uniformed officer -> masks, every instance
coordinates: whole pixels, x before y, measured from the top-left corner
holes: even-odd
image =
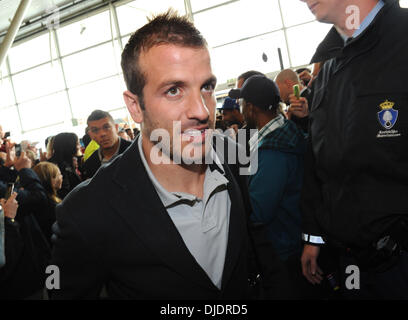
[[[318,49],[317,56],[329,58],[315,81],[313,102],[310,108],[310,145],[305,167],[306,174],[304,184],[302,205],[303,215],[303,239],[306,243],[302,254],[302,266],[305,277],[312,283],[320,283],[324,277],[326,270],[321,270],[317,262],[320,246],[330,244],[340,249],[343,267],[340,271],[345,279],[347,297],[356,295],[360,298],[408,298],[408,200],[408,87],[405,80],[408,73],[408,38],[405,33],[408,28],[408,10],[400,8],[398,0],[302,0],[306,3],[319,22],[335,24]],[[346,268],[349,264],[359,271],[351,286],[347,281]]]

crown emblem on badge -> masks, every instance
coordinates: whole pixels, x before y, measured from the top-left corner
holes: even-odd
[[[392,109],[395,104],[394,102],[391,102],[387,100],[386,101],[380,104],[381,109],[384,110]]]

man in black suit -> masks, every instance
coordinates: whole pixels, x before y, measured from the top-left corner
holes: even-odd
[[[206,41],[189,21],[169,11],[156,17],[132,35],[122,54],[122,67],[128,90],[124,92],[125,102],[134,121],[141,124],[141,133],[131,146],[108,165],[101,168],[95,176],[73,191],[57,209],[56,241],[51,264],[60,268],[60,289],[50,292],[53,299],[93,299],[99,296],[101,288],[105,286],[108,297],[118,299],[247,299],[248,269],[248,236],[247,232],[248,196],[240,177],[236,180],[229,166],[222,163],[221,148],[213,148],[216,99],[214,92],[216,79],[212,72]]]
[[[125,140],[119,137],[118,132],[118,125],[114,123],[112,116],[108,112],[100,110],[94,110],[87,119],[88,131],[90,137],[99,144],[100,148],[93,153],[83,164],[83,179],[92,178],[101,165],[109,162],[118,155],[122,153],[130,146],[131,142]]]

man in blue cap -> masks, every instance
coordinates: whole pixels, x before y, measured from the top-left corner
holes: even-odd
[[[222,119],[228,128],[232,127],[236,131],[242,127],[244,123],[244,118],[240,111],[240,107],[236,100],[235,100],[228,97],[224,100],[222,107],[217,109],[221,110],[222,115]]]

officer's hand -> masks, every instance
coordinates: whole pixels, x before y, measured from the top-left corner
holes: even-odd
[[[313,284],[319,284],[323,279],[323,273],[317,264],[317,259],[320,251],[320,247],[312,245],[305,244],[304,246],[303,253],[301,258],[302,270],[303,274],[307,279],[307,280]]]
[[[308,102],[306,98],[302,97],[301,96],[298,100],[294,94],[290,94],[289,97],[290,105],[288,109],[288,118],[290,119],[291,116],[294,115],[299,118],[303,118],[308,116],[309,114]]]
[[[13,192],[7,201],[4,199],[0,199],[0,203],[3,208],[5,217],[7,217],[13,219],[15,218],[17,211],[18,207],[18,203],[16,199],[17,195],[17,193],[15,192]]]

